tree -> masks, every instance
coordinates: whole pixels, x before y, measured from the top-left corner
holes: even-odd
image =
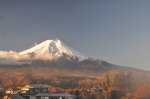
[[[85,79],[80,81],[79,80],[78,85],[81,87],[85,87],[89,89],[93,87],[93,80],[88,78]]]
[[[14,93],[20,89],[18,88],[27,85],[25,84],[30,84],[32,82],[31,79],[31,75],[30,74],[22,73],[23,74],[12,75],[5,78],[3,84],[1,85],[5,88],[11,88],[12,92]]]
[[[105,91],[110,92],[111,81],[109,72],[107,72],[104,76],[104,83],[103,81],[102,86]]]
[[[147,79],[142,81],[141,82],[139,86],[137,91],[134,96],[134,99],[150,99],[150,80]]]
[[[121,91],[117,90],[112,90],[110,94],[110,99],[121,99],[122,95],[123,97],[124,95]]]
[[[113,87],[114,87],[121,90],[121,91],[126,92],[133,92],[134,81],[133,80],[132,73],[124,74],[126,73],[121,72],[117,74],[116,74],[113,81]]]
[[[79,96],[80,94],[79,90],[75,90],[74,93],[74,95]]]

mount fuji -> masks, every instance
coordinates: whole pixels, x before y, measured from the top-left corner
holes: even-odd
[[[129,67],[121,66],[114,65],[102,60],[98,59],[90,58],[85,55],[80,53],[81,52],[76,51],[58,39],[54,40],[47,40],[31,48],[24,51],[18,53],[13,51],[8,52],[4,51],[0,51],[0,67],[3,68],[13,68],[32,67],[44,67],[62,69],[81,70],[85,70],[97,72],[105,72],[111,70],[131,71],[132,70],[141,71],[141,70]]]
[[[53,56],[50,57],[54,56],[52,57],[59,57],[57,58],[61,57],[65,57],[69,60],[70,60],[74,61],[76,58],[76,61],[82,61],[88,58],[88,57],[76,51],[65,44],[61,41],[57,39],[58,40],[47,40],[41,43],[40,44],[33,47],[27,50],[21,52],[18,54],[24,55],[28,54],[33,55],[37,55],[35,56],[40,55],[45,55],[49,54]]]

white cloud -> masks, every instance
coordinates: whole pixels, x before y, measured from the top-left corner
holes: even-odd
[[[56,55],[48,54],[50,53],[44,54],[40,55],[42,54],[40,54],[32,56],[30,55],[32,54],[20,55],[19,53],[12,51],[9,52],[5,51],[0,51],[0,64],[20,64],[29,63],[29,65],[31,61],[37,59],[48,60],[52,60],[58,58]]]

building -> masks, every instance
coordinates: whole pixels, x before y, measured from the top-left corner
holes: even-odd
[[[52,93],[48,92],[48,87],[40,84],[31,84],[27,85],[21,89],[21,90],[18,94],[22,96],[26,99],[74,99],[77,97],[74,95],[69,94],[57,93]]]
[[[75,99],[76,97],[77,96],[69,94],[57,93],[39,93],[36,95],[36,99]]]
[[[18,93],[26,99],[36,99],[35,95],[39,93],[48,93],[48,87],[45,86],[40,84],[29,84],[24,87],[20,89],[22,90]]]
[[[26,99],[18,94],[8,94],[10,95],[6,95],[3,99]]]

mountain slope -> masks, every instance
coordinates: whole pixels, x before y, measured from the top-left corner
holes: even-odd
[[[76,51],[65,44],[62,41],[58,40],[47,40],[27,50],[17,53],[12,51],[10,52],[0,51],[0,67],[5,68],[10,68],[35,67],[44,67],[61,69],[76,70],[85,70],[95,72],[105,72],[111,70],[131,71],[140,71],[145,72],[142,70],[129,67],[121,66],[114,65],[107,62],[99,59],[89,58],[86,56]]]
[[[58,57],[65,57],[70,60],[72,60],[72,58],[77,58],[79,62],[80,61],[87,59],[87,56],[84,55],[76,51],[65,44],[61,41],[59,40],[47,40],[43,42],[38,45],[35,46],[27,50],[20,52],[19,54],[23,55],[28,54],[37,55],[42,54],[40,55],[45,54],[50,54],[54,55]]]

